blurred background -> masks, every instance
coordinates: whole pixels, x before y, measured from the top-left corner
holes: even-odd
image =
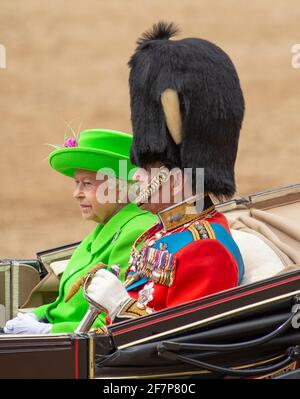
[[[63,2],[59,0],[0,0],[0,42],[6,49],[6,69],[0,69],[0,171],[1,175],[0,218],[0,257],[35,257],[36,251],[80,240],[95,226],[82,220],[78,206],[72,198],[74,182],[48,167],[47,156],[51,149],[47,143],[62,145],[65,132],[70,133],[69,125],[75,130],[100,127],[109,128],[130,132],[130,119],[127,62],[135,47],[135,40],[158,20],[173,21],[182,29],[178,38],[195,36],[207,39],[217,44],[229,54],[238,71],[246,102],[246,113],[240,140],[239,151],[236,165],[237,195],[245,195],[299,182],[300,162],[300,70],[292,67],[292,46],[300,41],[300,4],[298,0],[183,0],[75,0]]]

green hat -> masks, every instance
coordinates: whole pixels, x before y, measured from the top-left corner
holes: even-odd
[[[129,156],[132,139],[132,135],[118,131],[103,129],[90,129],[80,132],[78,143],[74,137],[66,139],[63,147],[51,152],[49,156],[49,162],[52,168],[65,175],[70,177],[74,177],[75,171],[79,169],[87,170],[96,172],[101,169],[105,168],[109,168],[113,170],[116,177],[128,180],[128,174],[135,166],[131,164]],[[119,164],[121,160],[127,162],[127,173],[120,171]],[[109,170],[104,172],[109,174]]]

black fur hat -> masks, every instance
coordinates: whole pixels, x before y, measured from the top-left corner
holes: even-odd
[[[130,70],[129,85],[130,83],[131,114],[133,133],[133,143],[131,149],[131,160],[134,164],[144,167],[149,163],[160,161],[169,167],[192,168],[204,168],[205,184],[205,191],[220,196],[231,197],[235,191],[234,167],[238,145],[238,141],[244,113],[244,100],[237,73],[232,62],[226,53],[211,42],[196,38],[188,38],[180,40],[168,40],[178,32],[174,24],[158,23],[137,41],[138,45],[129,62]]]

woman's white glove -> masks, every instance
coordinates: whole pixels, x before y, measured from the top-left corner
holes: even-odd
[[[26,318],[32,318],[37,321],[38,321],[38,318],[36,314],[29,312],[24,313],[20,312],[18,312],[17,316],[14,318],[9,321],[11,321],[20,320]]]
[[[8,321],[7,322],[4,328],[4,333],[9,334],[45,334],[50,333],[52,328],[52,324],[39,322],[37,316],[32,313],[18,313],[17,317],[14,318]]]
[[[124,304],[128,302],[131,298],[120,280],[112,273],[104,269],[101,269],[95,273],[95,275],[87,289],[86,293],[94,302],[98,303],[101,307],[105,309],[111,319],[113,320],[118,312]]]
[[[20,319],[29,317],[34,319],[37,320],[38,320],[38,318],[36,314],[29,312],[21,313],[23,312],[18,312],[17,317],[16,315],[15,319]]]

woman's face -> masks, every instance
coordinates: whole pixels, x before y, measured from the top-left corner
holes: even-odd
[[[99,201],[99,194],[97,200],[97,191],[100,185],[104,183],[105,179],[99,179],[99,175],[95,172],[83,170],[77,170],[74,177],[75,183],[75,187],[73,197],[78,200],[81,212],[83,218],[87,220],[91,220],[102,224],[106,223],[110,218],[113,215],[120,209],[125,205],[114,202],[112,203],[106,202],[106,203]]]

